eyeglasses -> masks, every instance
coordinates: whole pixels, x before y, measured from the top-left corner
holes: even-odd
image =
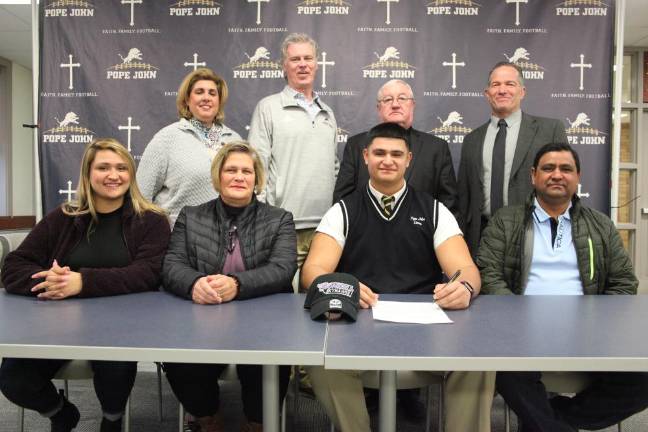
[[[387,96],[380,99],[378,99],[378,102],[384,105],[391,105],[396,100],[399,104],[403,104],[411,100],[414,100],[414,97],[407,97],[403,95],[401,95],[395,98],[392,96]]]
[[[237,227],[235,226],[231,226],[227,233],[228,237],[227,251],[230,255],[234,250],[236,245],[237,231]]]

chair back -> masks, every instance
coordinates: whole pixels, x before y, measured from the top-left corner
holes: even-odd
[[[1,270],[5,258],[10,251],[10,244],[8,238],[5,236],[0,234],[0,268]]]
[[[28,233],[28,231],[22,231],[19,230],[15,231],[7,231],[0,233],[0,273],[6,256],[12,251],[17,248],[24,239]],[[0,288],[4,288],[4,287],[0,279]]]

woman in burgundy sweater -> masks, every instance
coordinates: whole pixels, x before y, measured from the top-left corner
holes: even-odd
[[[94,297],[133,293],[157,289],[164,255],[168,244],[170,233],[168,220],[163,211],[143,198],[135,182],[135,164],[129,152],[115,139],[96,139],[86,149],[82,159],[76,202],[66,203],[54,210],[38,223],[18,248],[7,256],[2,271],[2,280],[8,293],[35,296],[43,300],[61,300],[72,297]],[[50,419],[52,432],[70,431],[77,425],[80,416],[78,409],[56,390],[51,380],[67,360],[4,358],[0,369],[0,389],[9,400],[22,407],[33,410]],[[94,386],[103,411],[101,432],[120,431],[123,412],[134,382],[137,367],[135,362],[91,361],[94,374]]]

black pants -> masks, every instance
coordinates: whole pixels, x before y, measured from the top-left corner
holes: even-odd
[[[602,372],[590,372],[591,385],[571,398],[559,396],[549,400],[545,387],[541,380],[541,372],[498,372],[496,384],[497,390],[521,421],[524,432],[560,432],[567,431],[572,432],[576,429],[597,430],[611,426],[648,407],[648,373]]]
[[[56,388],[51,381],[59,370],[69,361],[67,360],[4,358],[0,367],[0,389],[7,399],[19,406],[36,411],[42,414],[54,411],[60,404],[61,398]],[[126,404],[134,383],[137,370],[137,362],[90,361],[94,374],[93,378],[95,391],[104,413],[111,414],[120,414],[124,412]]]
[[[217,414],[219,407],[219,388],[218,379],[228,365],[224,364],[199,364],[165,363],[164,368],[168,380],[175,395],[189,413],[197,417],[202,417]],[[262,366],[256,365],[242,365],[237,366],[237,373],[241,386],[242,402],[245,415],[249,422],[263,423],[262,384]],[[286,393],[290,374],[290,367],[282,365],[279,369],[279,377],[280,401],[284,398]]]

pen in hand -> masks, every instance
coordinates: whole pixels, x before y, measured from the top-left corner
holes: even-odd
[[[461,269],[458,269],[450,278],[446,284],[445,283],[444,288],[450,284],[458,279],[461,274]],[[436,300],[434,297],[434,295],[433,294],[433,299]]]
[[[446,286],[457,280],[461,273],[461,269],[458,269],[450,278],[446,284],[443,286]]]

